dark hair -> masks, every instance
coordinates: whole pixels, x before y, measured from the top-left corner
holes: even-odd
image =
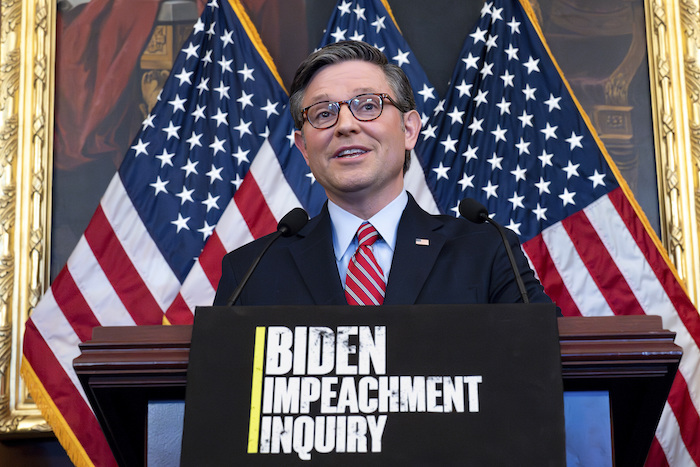
[[[290,109],[296,128],[302,129],[304,123],[301,104],[303,99],[305,90],[315,74],[322,68],[328,65],[340,63],[347,61],[360,60],[375,64],[382,69],[393,94],[399,111],[405,113],[416,108],[413,91],[407,76],[399,66],[389,62],[386,56],[378,49],[364,42],[356,41],[341,41],[329,45],[314,52],[301,63],[297,70],[291,86]],[[404,165],[404,174],[408,169],[410,162],[410,151],[407,150]]]

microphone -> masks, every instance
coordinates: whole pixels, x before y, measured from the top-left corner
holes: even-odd
[[[272,244],[281,236],[288,237],[293,236],[303,228],[309,220],[308,215],[304,209],[298,207],[293,209],[284,216],[278,224],[276,232],[271,235],[267,243],[259,254],[255,259],[249,268],[244,277],[227,301],[227,306],[232,306],[236,301],[240,295],[244,287],[254,271],[263,256]]]
[[[288,212],[280,221],[277,227],[277,231],[281,232],[281,236],[285,237],[289,237],[294,235],[302,229],[307,223],[309,219],[307,212],[303,208],[297,207]]]
[[[463,217],[472,222],[479,224],[487,222],[494,226],[498,231],[505,246],[508,257],[515,276],[516,282],[524,303],[529,303],[527,292],[520,274],[510,245],[507,240],[504,228],[499,224],[488,216],[488,211],[482,204],[475,200],[470,198],[465,198],[459,204],[459,212]]]

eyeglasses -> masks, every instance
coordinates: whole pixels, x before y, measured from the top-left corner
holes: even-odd
[[[395,101],[386,93],[366,93],[354,97],[348,100],[335,102],[329,101],[322,101],[302,109],[302,117],[306,119],[314,128],[321,129],[326,129],[335,125],[338,121],[341,104],[347,104],[349,109],[354,117],[358,120],[363,122],[375,120],[382,114],[383,106],[385,99],[395,107],[399,108]]]

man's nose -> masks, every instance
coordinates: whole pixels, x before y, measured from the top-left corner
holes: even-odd
[[[338,121],[336,125],[337,129],[345,129],[350,128],[356,126],[358,122],[352,113],[347,103],[341,103],[339,108]]]

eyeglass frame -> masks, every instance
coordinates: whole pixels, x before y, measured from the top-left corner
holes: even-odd
[[[388,93],[363,93],[343,101],[320,101],[310,105],[302,109],[302,116],[303,120],[309,123],[313,128],[322,130],[334,127],[338,122],[340,114],[340,108],[341,104],[346,104],[352,115],[355,119],[361,122],[366,122],[373,121],[379,118],[383,114],[384,101],[385,99],[398,110],[401,111],[399,106]],[[376,117],[365,120],[360,119],[355,115],[350,106],[350,102],[362,96],[367,96],[369,95],[379,96],[380,100],[380,112]],[[319,128],[313,125],[308,118],[307,114],[310,108],[322,103],[325,103],[337,105],[338,110],[336,116],[336,120],[330,126]]]

